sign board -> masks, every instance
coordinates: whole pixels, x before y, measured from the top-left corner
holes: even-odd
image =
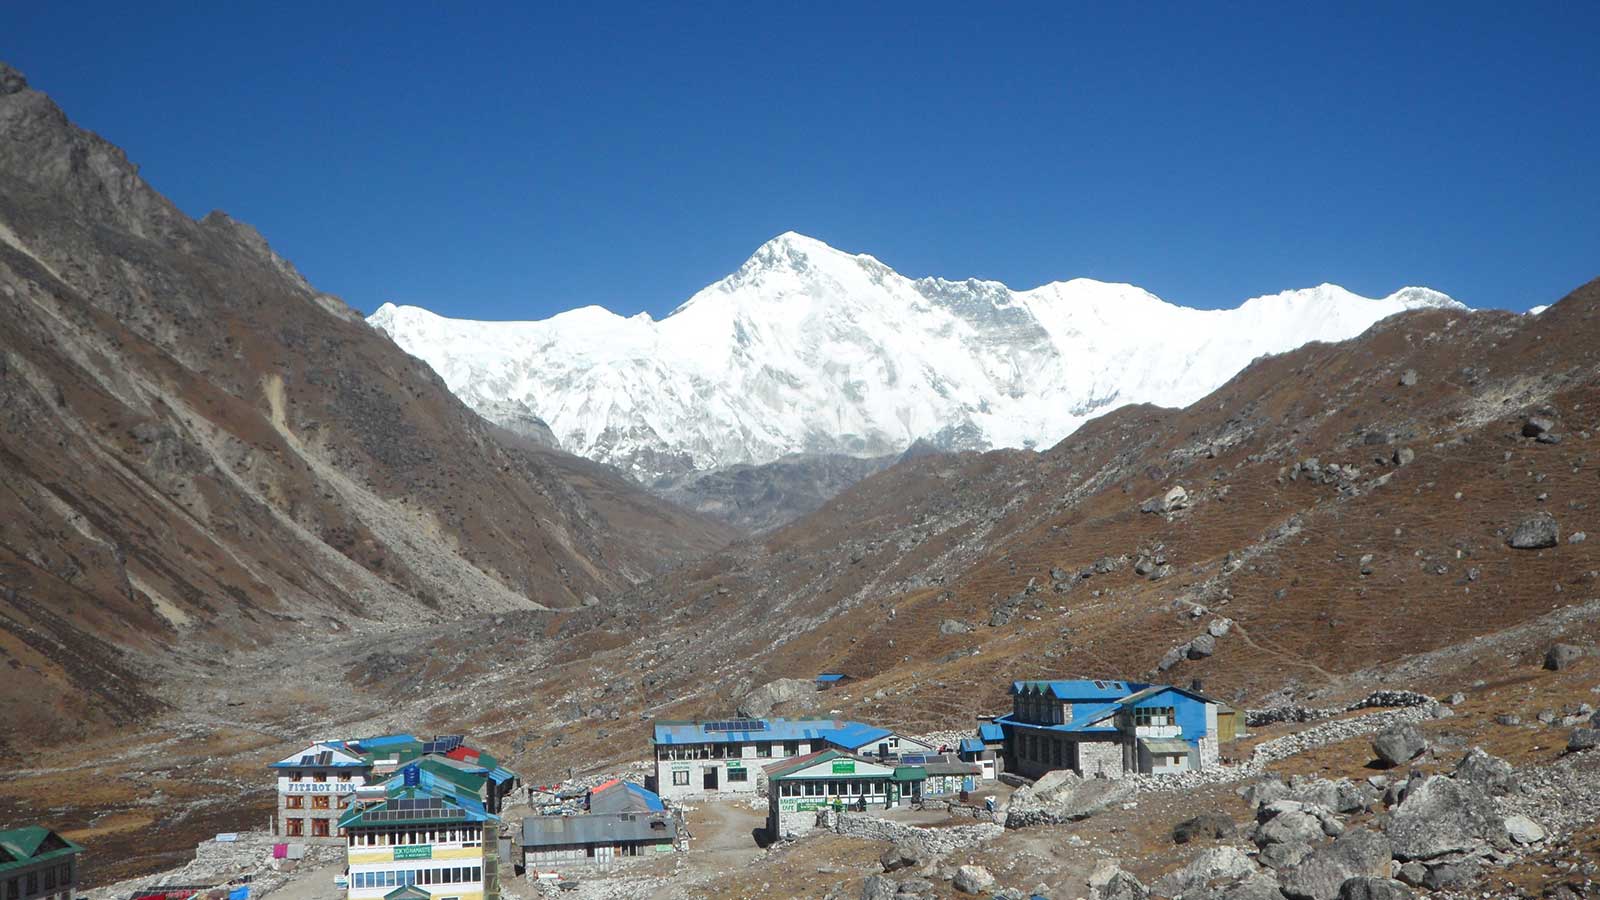
[[[832,768],[831,770],[833,774],[856,774],[856,764],[854,760],[844,759],[835,759],[832,763]]]
[[[815,811],[828,808],[829,804],[826,799],[811,799],[781,798],[780,803],[780,812],[798,812]]]
[[[730,769],[740,769],[744,768],[743,760],[733,759],[729,759],[726,766]]]
[[[402,845],[394,848],[394,860],[409,860],[432,859],[432,845]]]
[[[413,787],[420,785],[420,769],[417,764],[413,763],[403,769],[404,786]]]
[[[322,794],[341,795],[355,792],[357,788],[362,786],[363,782],[355,780],[349,781],[328,781],[324,782],[308,781],[295,781],[285,778],[279,778],[279,792],[286,794]]]

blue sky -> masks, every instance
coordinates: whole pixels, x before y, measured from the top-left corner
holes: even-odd
[[[1188,306],[1229,306],[1248,296],[1333,280],[1368,296],[1423,283],[1475,305],[1519,309],[1552,301],[1600,271],[1600,148],[1589,134],[1600,106],[1600,66],[1593,48],[1600,4],[1128,4],[912,4],[861,10],[854,4],[658,4],[585,10],[580,4],[475,4],[459,14],[425,3],[214,4],[14,4],[0,11],[1,54],[78,121],[124,147],[152,183],[194,216],[218,207],[255,225],[318,285],[368,312],[387,299],[474,318],[535,318],[585,303],[660,315],[735,267],[767,238],[790,229],[878,257],[905,274],[996,278],[1018,288],[1078,275],[1134,283]]]

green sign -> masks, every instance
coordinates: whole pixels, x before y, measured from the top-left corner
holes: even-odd
[[[402,860],[432,859],[432,845],[402,845],[394,848],[394,859]]]
[[[780,810],[784,812],[802,812],[819,810],[828,807],[827,801],[818,799],[810,800],[802,800],[791,798],[780,799]]]
[[[729,759],[726,766],[730,769],[741,769],[745,767],[741,760],[733,759]]]
[[[843,760],[835,759],[832,764],[832,774],[855,774],[856,770],[856,764],[854,760]]]

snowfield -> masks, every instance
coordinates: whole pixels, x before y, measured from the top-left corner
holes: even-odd
[[[433,367],[462,400],[491,417],[517,407],[546,421],[565,450],[620,467],[647,482],[663,474],[769,461],[802,451],[870,456],[899,452],[921,437],[952,449],[1051,446],[1095,415],[1131,402],[1186,406],[1218,387],[1252,359],[1312,342],[1350,339],[1387,315],[1422,307],[1465,307],[1440,292],[1410,286],[1381,299],[1365,298],[1331,284],[1247,300],[1234,310],[1200,310],[1171,304],[1133,285],[1075,279],[1017,292],[995,281],[906,278],[869,255],[845,253],[801,234],[785,233],[762,246],[735,273],[702,290],[659,322],[644,313],[624,318],[594,305],[531,322],[485,322],[442,318],[422,308],[385,304],[367,320]]]

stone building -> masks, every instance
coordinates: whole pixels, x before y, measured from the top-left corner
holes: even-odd
[[[354,799],[357,790],[366,784],[373,771],[372,757],[364,757],[348,743],[340,741],[314,744],[271,765],[277,776],[277,812],[273,832],[279,836],[312,843],[339,843],[343,839],[336,824]]]
[[[815,827],[818,811],[828,808],[863,810],[894,808],[904,802],[920,798],[926,774],[922,767],[875,760],[833,749],[824,750],[765,766],[765,773],[768,783],[768,832],[774,839],[806,833]]]
[[[1155,685],[1113,680],[1068,680],[1060,681],[1019,681],[1012,684],[1013,711],[994,720],[1004,733],[1004,769],[1034,779],[1052,770],[1069,769],[1081,776],[1121,777],[1129,773],[1160,774],[1206,769],[1218,762],[1218,702],[1195,691],[1168,685]]]
[[[73,900],[79,873],[78,857],[83,851],[83,847],[42,826],[27,826],[0,832],[0,896],[7,900]]]

